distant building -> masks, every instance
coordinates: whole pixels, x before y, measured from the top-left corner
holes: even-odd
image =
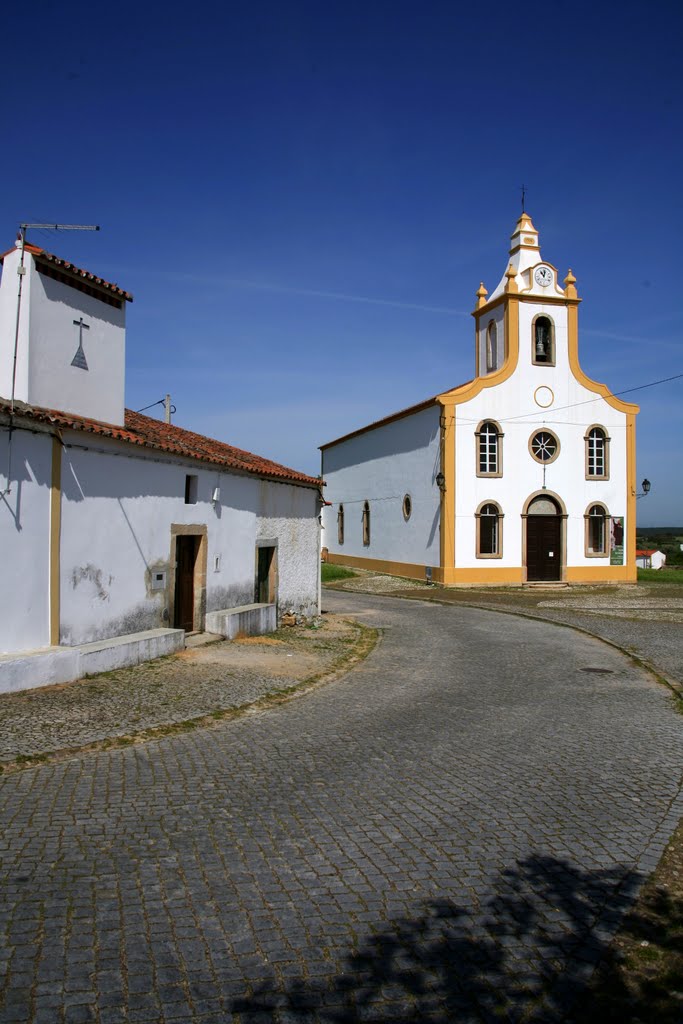
[[[656,549],[636,549],[636,563],[638,568],[647,569],[660,569],[664,567],[666,563],[666,554]]]
[[[0,626],[0,690],[74,678],[93,664],[99,668],[146,657],[183,645],[184,631],[250,629],[274,628],[276,613],[316,614],[318,607],[320,481],[274,462],[124,408],[126,304],[133,299],[126,291],[32,245],[26,245],[21,279],[19,246],[4,253],[0,297],[0,522],[4,581]],[[43,651],[43,659],[21,659],[26,650]],[[74,652],[78,645],[95,644],[95,648]],[[17,333],[19,280],[22,284]]]
[[[557,268],[541,257],[538,234],[528,214],[523,214],[515,226],[506,271],[490,296],[482,283],[475,308],[475,377],[471,380],[322,445],[322,473],[327,485],[323,543],[330,561],[453,585],[517,585],[538,581],[597,583],[635,582],[635,418],[639,408],[614,396],[605,385],[590,380],[580,368],[578,354],[578,295],[571,270],[561,283]]]

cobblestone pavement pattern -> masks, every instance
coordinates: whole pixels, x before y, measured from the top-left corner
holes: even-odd
[[[0,943],[3,995],[0,1021],[82,1022],[434,1021],[516,1020],[532,1009],[545,1022],[571,1019],[570,999],[608,942],[642,877],[653,868],[681,812],[682,729],[668,692],[619,653],[599,641],[550,624],[485,611],[373,596],[328,592],[325,605],[386,629],[382,643],[359,669],[302,699],[202,730],[128,748],[95,753],[9,775],[0,782],[2,889],[5,925]]]
[[[175,725],[223,711],[238,708],[291,687],[300,681],[333,670],[336,663],[348,653],[358,639],[358,628],[341,617],[329,614],[311,628],[280,629],[278,637],[260,637],[214,643],[169,657],[66,684],[2,695],[0,699],[0,763],[19,757],[81,747],[149,729]]]

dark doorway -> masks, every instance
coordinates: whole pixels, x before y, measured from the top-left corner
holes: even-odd
[[[562,562],[561,553],[561,530],[562,520],[559,515],[529,515],[526,520],[527,526],[527,580],[532,581],[557,581],[561,579]]]
[[[193,631],[194,627],[195,585],[195,569],[200,537],[192,535],[177,535],[176,540],[176,567],[174,627],[183,629],[187,632]]]
[[[257,547],[257,555],[255,601],[259,603],[272,603],[275,598],[274,573],[275,565],[275,547]]]

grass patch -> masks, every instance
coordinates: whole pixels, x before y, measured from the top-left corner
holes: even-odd
[[[359,574],[344,566],[330,563],[321,563],[321,579],[323,583],[354,577]]]
[[[653,569],[638,569],[638,582],[679,584],[678,585],[683,586],[683,570],[671,569],[664,568],[659,570]]]

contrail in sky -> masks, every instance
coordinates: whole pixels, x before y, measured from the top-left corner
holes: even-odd
[[[247,281],[239,279],[221,279],[223,283],[236,287],[280,293],[309,296],[360,303],[371,304],[429,312],[469,317],[470,313],[452,308],[405,302],[330,291]]]

